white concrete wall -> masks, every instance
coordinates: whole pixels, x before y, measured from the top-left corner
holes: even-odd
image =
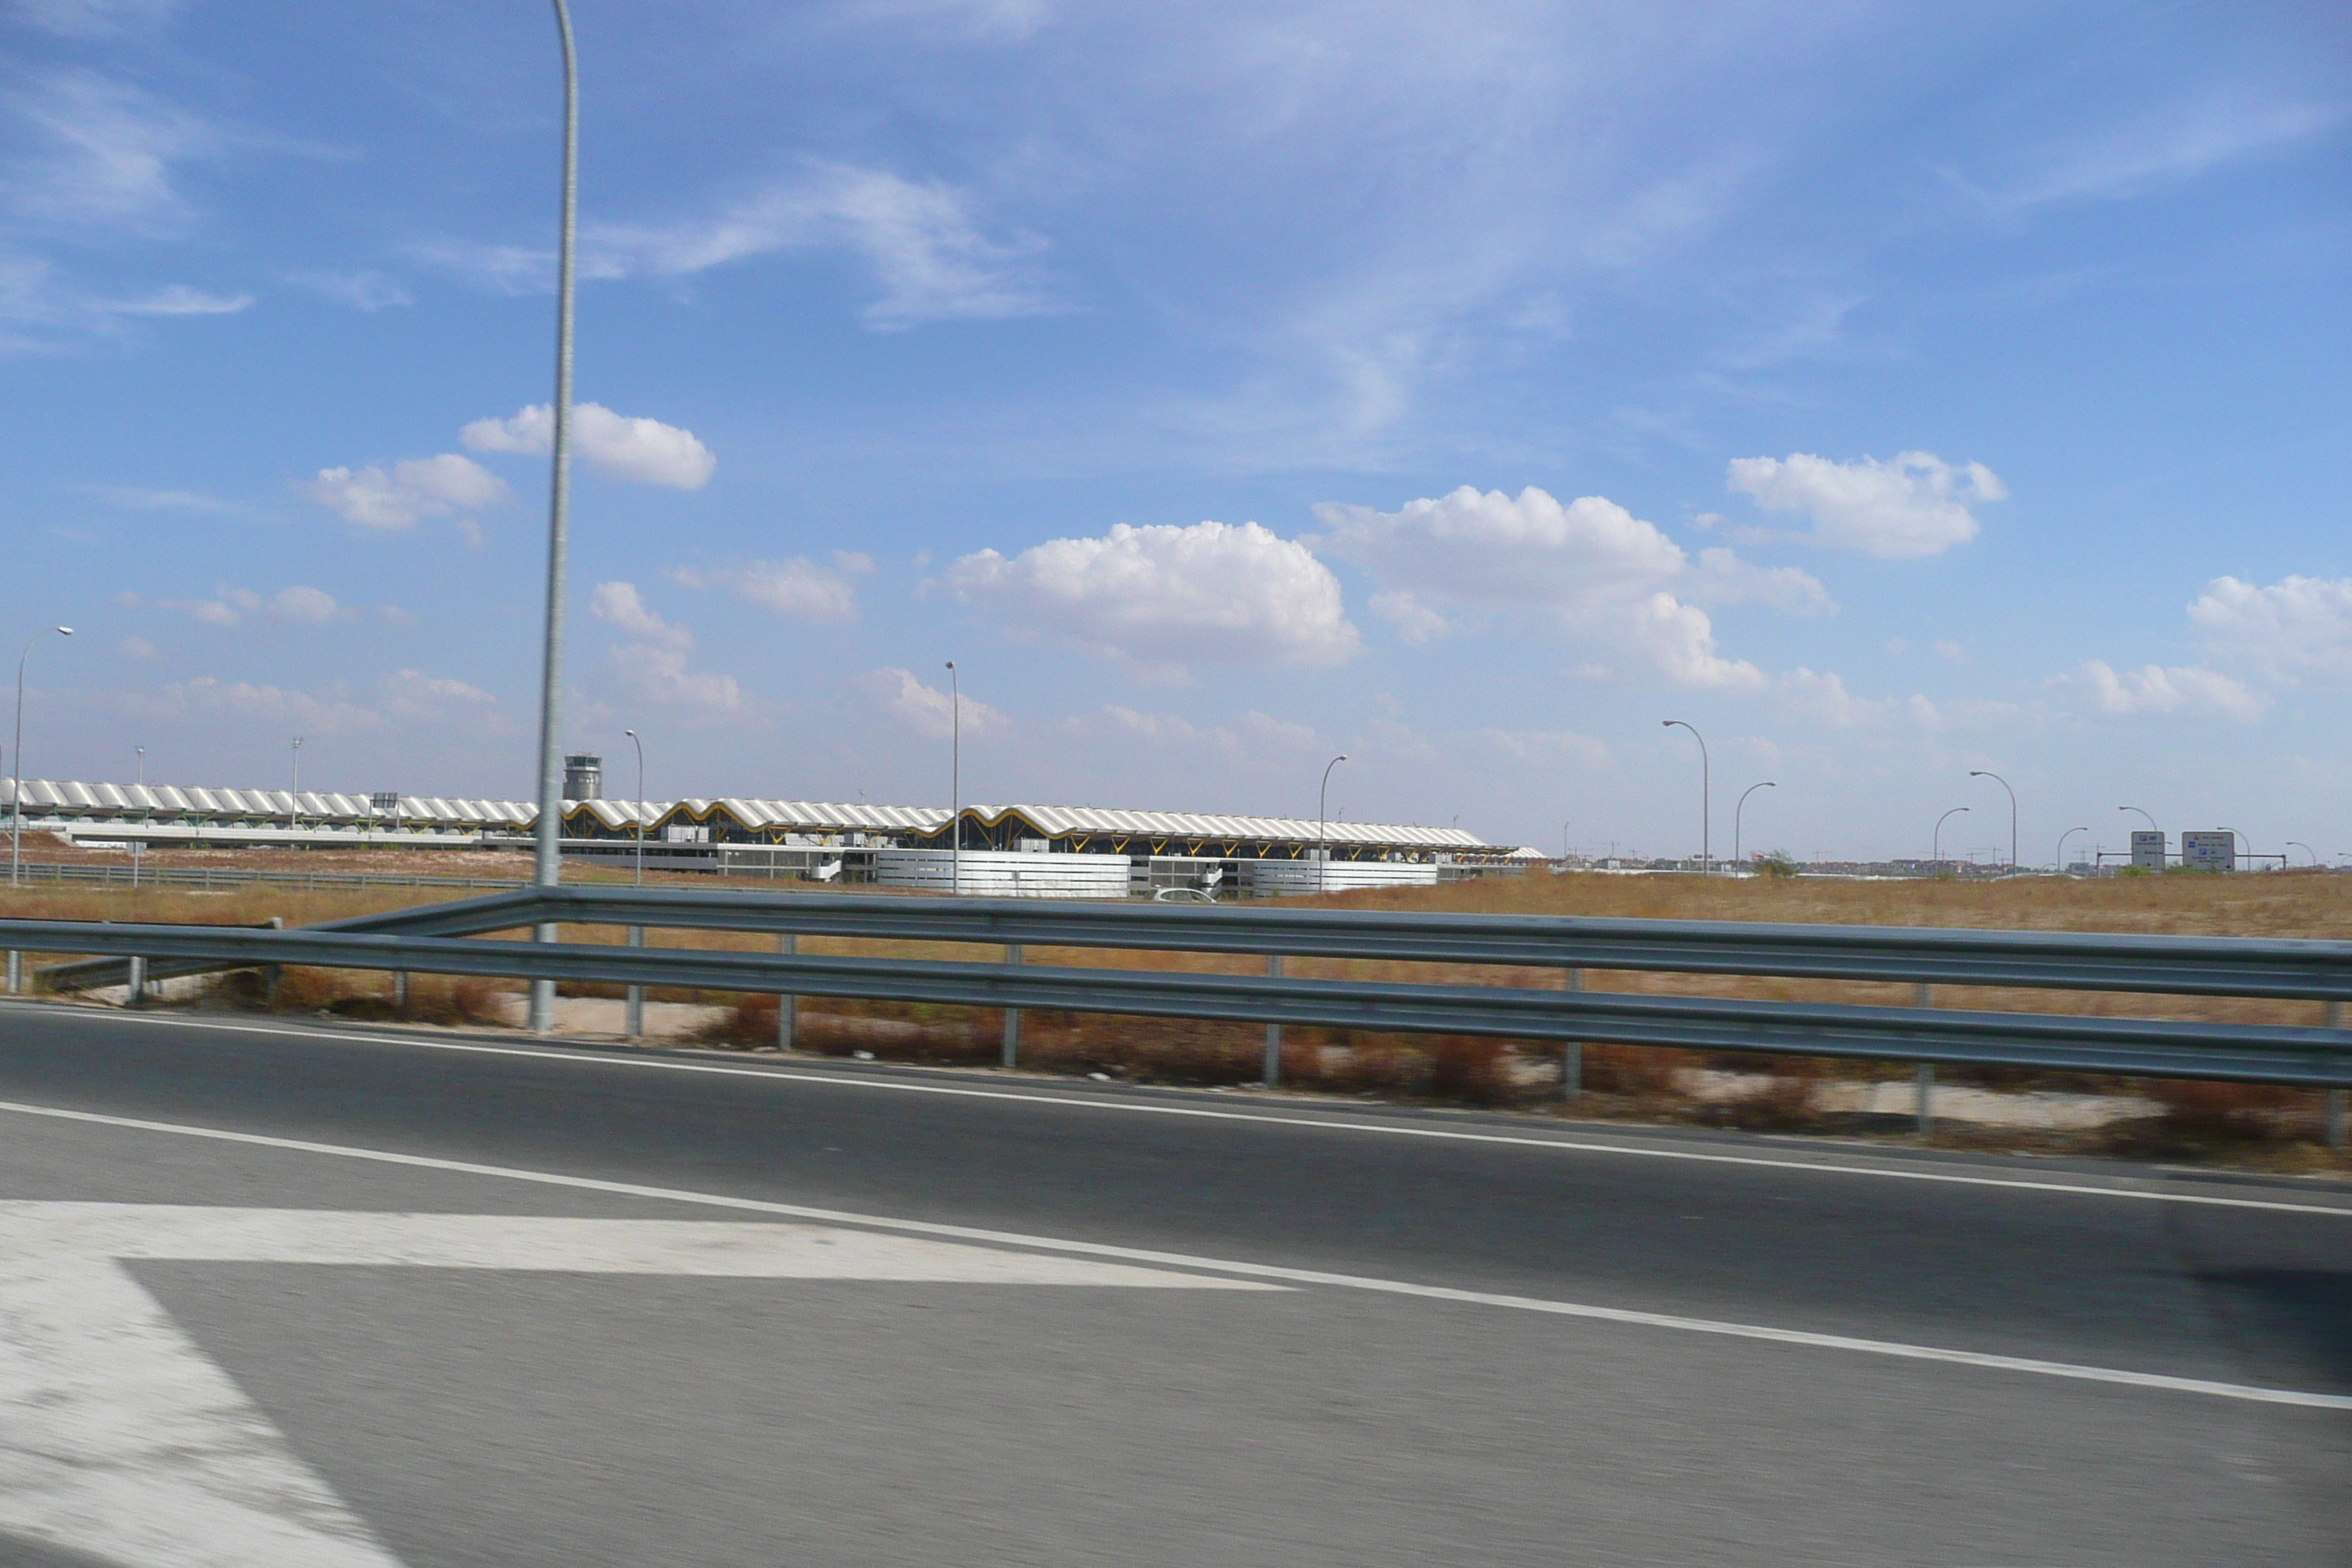
[[[1440,867],[1429,862],[1268,860],[1243,863],[1244,882],[1257,897],[1289,896],[1378,887],[1437,885]]]
[[[1045,854],[966,849],[961,854],[960,889],[964,896],[1022,897],[1065,899],[1125,899],[1129,894],[1129,859],[1123,856],[1091,854]],[[874,851],[877,884],[943,894],[955,890],[959,883],[953,868],[953,852],[946,849],[891,848]]]

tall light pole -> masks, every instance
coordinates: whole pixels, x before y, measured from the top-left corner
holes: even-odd
[[[1932,865],[1940,868],[1942,861],[1940,852],[1940,830],[1945,821],[1952,815],[1966,813],[1971,809],[1964,805],[1949,809],[1937,819],[1934,835]]]
[[[625,730],[625,735],[632,740],[636,751],[638,785],[635,815],[635,884],[641,887],[644,865],[645,819],[646,798],[644,751],[641,739],[634,730]]]
[[[37,633],[27,641],[20,659],[16,695],[14,749],[15,769],[12,784],[11,886],[21,883],[21,843],[23,769],[21,757],[24,712],[24,692],[26,665],[33,646],[41,637],[51,633],[69,637],[74,634],[69,626],[57,626]]]
[[[1701,875],[1707,874],[1711,865],[1711,766],[1706,742],[1695,727],[1683,721],[1664,721],[1664,727],[1682,727],[1688,731],[1699,743],[1702,753],[1702,839]]]
[[[291,760],[289,778],[289,831],[299,828],[299,751],[303,743],[303,737],[294,737],[291,743]]]
[[[1317,889],[1319,894],[1326,886],[1325,868],[1328,864],[1328,849],[1325,844],[1326,832],[1325,816],[1328,778],[1333,768],[1339,763],[1349,760],[1346,754],[1339,754],[1327,763],[1318,791],[1318,822],[1317,856],[1318,868]]]
[[[2009,795],[2011,807],[2011,835],[2012,840],[2010,868],[2012,874],[2017,870],[2018,816],[2016,799],[2013,789],[2002,776],[1988,770],[1970,770],[1969,776],[1991,778],[2000,784]]]
[[[577,75],[573,37],[566,0],[551,0],[562,53],[563,97],[554,395],[551,414],[551,460],[534,873],[534,884],[552,889],[560,880],[563,799],[560,738],[561,689],[567,540],[569,438],[572,408],[573,301],[578,122]],[[547,1033],[553,1027],[554,982],[536,979],[530,984],[528,1022],[532,1033]],[[541,923],[534,928],[534,940],[551,943],[558,934],[554,923]]]
[[[2288,847],[2303,847],[2311,858],[2315,867],[2320,863],[2315,852],[2311,847],[2300,841],[2285,841]]]
[[[2064,871],[2064,848],[2067,838],[2077,833],[2088,833],[2088,826],[2079,826],[2066,830],[2058,842],[2055,868],[2062,875]]]
[[[137,762],[137,784],[143,789],[144,784],[143,760],[146,750],[142,745],[135,748]]]
[[[1757,790],[1762,788],[1778,787],[1775,781],[1764,781],[1750,785],[1739,797],[1735,808],[1735,866],[1745,866],[1741,850],[1741,818],[1746,799]]]
[[[1563,862],[1570,858],[1568,832],[1571,823],[1565,820],[1562,824]]]
[[[951,894],[960,897],[961,888],[960,868],[961,844],[960,760],[960,679],[954,662],[950,660],[944,665],[950,677],[951,689],[951,812],[950,826],[951,834]]]
[[[2143,808],[2131,805],[2118,805],[2118,812],[2132,812],[2140,814],[2147,822],[2151,831],[2161,831],[2155,818]]]
[[[2245,840],[2245,836],[2234,828],[2223,827],[2219,830],[2230,833],[2232,837],[2232,870],[2240,859],[2250,858],[2248,852],[2243,851],[2240,847]]]

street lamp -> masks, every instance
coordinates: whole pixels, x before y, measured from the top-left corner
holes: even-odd
[[[1711,766],[1706,742],[1695,727],[1684,721],[1664,721],[1663,727],[1682,727],[1688,731],[1699,743],[1702,753],[1702,839],[1701,875],[1707,874],[1711,862]]]
[[[1952,815],[1966,813],[1971,809],[1964,805],[1949,809],[1938,818],[1936,826],[1933,842],[1933,858],[1931,863],[1939,868],[1942,864],[1940,850],[1940,830],[1945,821]]]
[[[572,409],[573,300],[578,127],[577,72],[573,37],[566,0],[551,0],[561,44],[563,76],[563,111],[559,231],[555,383],[551,412],[551,479],[534,875],[535,885],[552,889],[560,880],[563,799],[559,728],[566,561],[570,421]],[[553,1026],[555,987],[551,980],[535,980],[530,984],[528,1025],[532,1033],[548,1033]],[[534,941],[554,942],[558,927],[550,921],[534,927]]]
[[[2090,830],[2085,826],[2068,829],[2062,837],[2058,842],[2055,869],[2062,874],[2065,871],[2064,848],[2067,838],[2077,833],[2086,833]]]
[[[26,663],[33,646],[40,637],[54,632],[62,636],[73,636],[70,626],[58,626],[36,633],[27,642],[20,659],[15,728],[15,770],[12,785],[11,886],[21,883],[22,766],[22,742],[24,710],[24,690]]]
[[[2240,847],[2246,837],[2234,828],[2223,827],[2218,830],[2231,833],[2232,839],[2232,869],[2234,870],[2239,860],[2251,858],[2250,852],[2242,851]]]
[[[2299,841],[2285,841],[2289,847],[2303,847],[2311,858],[2314,867],[2317,866],[2320,862],[2315,851],[2309,846]]]
[[[2002,776],[1988,770],[1970,770],[1969,776],[1991,778],[2001,784],[2010,796],[2011,810],[2012,844],[2010,868],[2013,875],[2017,869],[2018,810],[2013,789]]]
[[[1318,893],[1325,889],[1325,868],[1328,864],[1328,850],[1325,846],[1325,815],[1328,779],[1333,767],[1349,759],[1346,754],[1339,754],[1329,761],[1324,770],[1318,794],[1318,868],[1317,889]]]
[[[951,893],[960,897],[961,888],[960,867],[961,843],[960,761],[960,680],[954,662],[950,660],[944,665],[950,676],[951,689]]]
[[[1565,820],[1562,824],[1563,862],[1570,858],[1568,833],[1571,822]]]
[[[143,789],[144,784],[143,761],[146,749],[142,746],[135,747],[137,761],[137,784]]]
[[[634,730],[625,730],[625,735],[632,740],[636,751],[638,785],[635,815],[635,884],[641,887],[644,865],[645,817],[646,800],[644,752],[641,739]]]
[[[291,743],[291,766],[289,779],[289,832],[299,828],[299,758],[303,741],[302,737],[295,737]]]
[[[1764,781],[1751,785],[1740,795],[1735,808],[1735,867],[1743,867],[1745,863],[1741,851],[1741,817],[1746,799],[1757,790],[1761,788],[1777,787],[1776,781]]]

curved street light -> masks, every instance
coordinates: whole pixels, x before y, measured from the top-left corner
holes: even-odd
[[[2011,851],[2010,868],[2013,875],[2017,869],[2018,818],[2017,803],[2013,789],[2004,777],[1989,770],[1970,770],[1969,776],[1990,778],[2000,784],[2009,795],[2011,807]]]
[[[1744,867],[1746,863],[1741,853],[1741,818],[1746,799],[1758,789],[1777,787],[1776,781],[1764,781],[1750,785],[1739,797],[1735,808],[1735,867]]]
[[[1702,837],[1701,875],[1707,874],[1711,862],[1711,765],[1706,745],[1702,735],[1694,726],[1684,721],[1664,721],[1663,727],[1681,727],[1688,731],[1698,742],[1702,752]]]
[[[568,486],[573,357],[572,351],[578,128],[577,71],[573,36],[566,0],[551,0],[562,54],[563,92],[554,392],[551,407],[551,480],[540,728],[538,797],[533,881],[549,889],[560,882],[563,801],[561,749],[559,737],[565,582],[568,544]],[[533,980],[530,989],[528,1025],[533,1034],[551,1031],[556,987],[552,980]],[[534,928],[534,941],[552,943],[559,933],[555,923],[541,923]]]
[[[1931,864],[1938,868],[1943,864],[1940,853],[1940,831],[1944,823],[1952,815],[1967,813],[1971,809],[1964,805],[1948,810],[1937,822],[1933,840],[1933,857]]]
[[[2236,868],[2237,864],[2241,859],[2252,858],[2252,853],[2240,847],[2247,841],[2246,836],[2233,828],[2224,826],[2217,829],[2232,835],[2232,870]]]
[[[635,819],[635,859],[634,884],[641,888],[644,866],[645,824],[645,762],[641,737],[633,730],[625,730],[625,735],[632,741],[635,748],[637,765],[637,783]]]
[[[18,885],[21,880],[21,838],[22,811],[21,795],[23,774],[21,755],[24,712],[24,689],[26,666],[33,646],[42,637],[51,633],[69,637],[74,634],[70,626],[56,626],[36,633],[27,642],[20,658],[15,726],[15,771],[12,785],[11,886]]]
[[[2064,850],[2066,840],[2075,833],[2086,833],[2090,830],[2085,826],[2069,829],[2061,836],[2058,845],[2055,869],[2063,875],[2065,869]]]
[[[2285,841],[2289,847],[2304,847],[2312,859],[2312,864],[2315,867],[2321,863],[2315,852],[2311,847],[2300,841]]]
[[[1349,760],[1346,753],[1336,756],[1327,763],[1318,790],[1318,820],[1317,860],[1318,864],[1317,892],[1324,891],[1326,881],[1325,868],[1328,865],[1328,849],[1325,845],[1326,830],[1326,804],[1328,797],[1328,784],[1331,771],[1339,763]]]

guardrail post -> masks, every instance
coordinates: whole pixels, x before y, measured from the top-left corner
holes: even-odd
[[[1923,1136],[1932,1133],[1934,1126],[1933,1101],[1935,1069],[1932,1063],[1921,1062],[1916,1068],[1916,1131]],[[1916,1005],[1923,1008],[1933,1007],[1933,985],[1922,982],[1916,987]]]
[[[126,1008],[136,1008],[144,1002],[146,988],[147,964],[144,956],[132,955],[128,961],[128,982],[125,1002]]]
[[[1013,1069],[1017,1063],[1022,1010],[1008,1006],[1004,1011],[1002,1053],[1002,1067],[1006,1069]],[[1023,944],[1007,944],[1004,949],[1005,962],[1008,965],[1020,965],[1024,961]]]
[[[278,1001],[282,977],[282,966],[276,963],[263,965],[265,1001],[273,1007]],[[268,928],[274,931],[283,931],[285,923],[283,916],[274,915],[268,919]]]
[[[780,994],[778,1000],[778,1021],[777,1049],[782,1052],[793,1052],[795,1044],[797,997],[791,994]],[[779,939],[779,952],[784,955],[793,955],[796,951],[796,935],[785,932]]]
[[[1264,1055],[1263,1079],[1265,1086],[1271,1089],[1280,1082],[1282,1047],[1282,1026],[1278,1022],[1266,1025]],[[1279,954],[1268,954],[1266,961],[1266,974],[1277,979],[1283,975],[1283,957]]]
[[[409,973],[404,971],[397,971],[393,974],[393,1005],[396,1014],[405,1014],[409,1001]]]
[[[642,1037],[644,1020],[644,985],[632,984],[626,987],[625,1007],[625,1037],[633,1040]],[[646,945],[644,926],[629,926],[626,934],[626,944],[633,948],[642,948]]]
[[[5,984],[6,994],[13,996],[22,994],[22,952],[16,950],[11,950],[6,952]]]
[[[1561,1078],[1563,1100],[1573,1100],[1580,1098],[1582,1091],[1581,1042],[1570,1042],[1562,1046]],[[1563,970],[1563,990],[1570,992],[1580,992],[1583,988],[1582,970],[1572,967]]]
[[[2347,1145],[2347,1091],[2341,1087],[2327,1089],[2325,1117],[2326,1142],[2329,1148],[2340,1151]],[[2345,1005],[2341,1000],[2331,1000],[2326,1005],[2326,1024],[2330,1029],[2342,1029]]]

